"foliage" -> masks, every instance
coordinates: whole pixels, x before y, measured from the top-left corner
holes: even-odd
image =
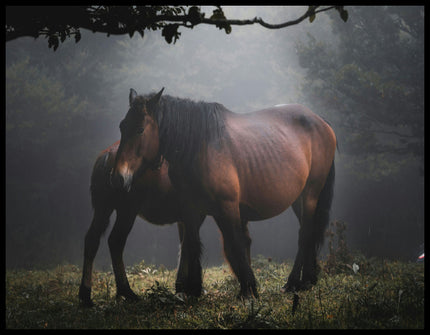
[[[101,83],[99,68],[103,63],[92,66],[84,52],[65,55],[74,61],[63,64],[61,59],[52,59],[34,56],[40,51],[36,47],[21,54],[22,49],[14,48],[7,54],[6,79],[6,202],[7,260],[20,259],[21,265],[37,264],[43,260],[54,263],[62,262],[63,252],[71,257],[79,248],[72,236],[78,236],[82,239],[90,211],[89,186],[89,175],[94,159],[100,150],[115,141],[111,137],[107,139],[101,136],[106,130],[115,126],[108,105],[102,103],[103,99],[91,92],[91,83],[97,81]],[[86,82],[86,89],[82,88],[82,81]],[[67,45],[63,51],[67,52]]]
[[[348,6],[349,22],[340,29],[338,20],[332,17],[332,35],[309,35],[307,41],[297,42],[297,49],[300,65],[306,70],[301,92],[304,103],[330,123],[336,134],[339,150],[336,156],[337,182],[336,194],[346,194],[334,201],[338,217],[348,218],[350,230],[348,235],[366,255],[383,255],[385,250],[390,250],[393,256],[410,258],[412,252],[423,240],[424,184],[424,78],[424,8],[417,6]]]
[[[388,174],[395,174],[401,166],[414,159],[423,161],[424,149],[424,11],[423,7],[368,6],[349,8],[350,18],[347,25],[340,27],[336,19],[332,21],[333,32],[337,38],[333,41],[325,41],[310,35],[307,43],[299,42],[297,48],[300,64],[307,70],[302,92],[314,110],[318,111],[334,125],[342,152],[348,155],[349,168],[358,174],[376,179],[382,178]]]
[[[131,285],[141,298],[136,304],[115,297],[115,287],[112,272],[94,272],[93,295],[96,306],[90,309],[81,306],[77,296],[81,275],[80,269],[73,265],[60,266],[48,271],[35,270],[27,271],[22,270],[6,271],[6,327],[10,329],[60,329],[81,328],[96,329],[249,329],[340,328],[344,329],[359,328],[424,328],[424,269],[422,264],[390,262],[380,259],[368,259],[358,255],[352,260],[360,266],[357,272],[351,270],[332,275],[322,272],[317,284],[309,291],[299,292],[299,304],[294,316],[292,310],[293,294],[281,294],[280,290],[292,267],[292,263],[276,263],[260,256],[253,260],[253,266],[260,290],[260,299],[243,300],[235,299],[240,287],[226,265],[204,269],[204,282],[205,294],[199,298],[182,298],[172,293],[176,272],[167,270],[163,267],[156,268],[143,262],[127,270]]]
[[[192,28],[200,24],[214,25],[228,34],[232,31],[231,25],[249,25],[257,23],[269,29],[277,29],[297,24],[309,17],[310,22],[314,21],[316,14],[333,9],[337,10],[342,20],[346,22],[348,18],[348,12],[341,6],[309,6],[307,11],[298,19],[280,24],[273,25],[265,22],[259,17],[252,20],[228,20],[225,16],[221,6],[217,6],[210,18],[206,18],[199,6],[151,6],[29,6],[24,8],[11,6],[7,7],[6,24],[6,41],[25,36],[39,37],[44,35],[48,40],[48,47],[54,50],[68,38],[74,37],[76,43],[81,40],[81,27],[96,32],[105,32],[108,36],[112,34],[116,35],[127,34],[131,37],[137,32],[143,38],[145,30],[160,30],[167,43],[176,42],[181,34],[178,30],[179,27]]]

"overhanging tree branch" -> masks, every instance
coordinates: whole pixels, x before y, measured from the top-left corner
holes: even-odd
[[[73,36],[77,42],[81,39],[80,29],[87,29],[91,31],[104,33],[108,35],[118,35],[129,34],[131,38],[137,31],[143,38],[145,30],[161,30],[163,36],[168,43],[176,42],[181,34],[178,30],[179,27],[192,28],[200,24],[214,25],[220,29],[224,29],[228,35],[231,31],[231,26],[236,25],[240,26],[258,24],[268,29],[280,29],[298,24],[308,18],[312,22],[315,18],[316,14],[334,9],[338,11],[344,21],[348,20],[348,12],[341,6],[309,6],[305,13],[297,19],[277,24],[271,24],[266,22],[261,18],[243,20],[227,19],[221,7],[217,7],[208,19],[198,6],[70,6],[66,7],[60,6],[34,6],[20,7],[12,6],[6,8],[6,42],[21,37],[28,36],[36,38],[44,35],[48,40],[48,46],[56,50],[60,43]]]

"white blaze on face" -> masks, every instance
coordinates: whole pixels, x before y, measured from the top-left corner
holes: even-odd
[[[286,106],[289,104],[278,104],[273,107],[279,107]]]

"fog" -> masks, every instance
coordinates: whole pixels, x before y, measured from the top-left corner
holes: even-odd
[[[146,32],[144,37],[111,36],[83,31],[81,42],[66,41],[54,52],[48,48],[46,39],[23,38],[6,43],[6,235],[6,267],[41,267],[64,263],[82,264],[84,237],[92,219],[89,185],[92,167],[99,152],[121,138],[118,125],[127,112],[129,88],[133,88],[139,93],[144,94],[165,88],[165,94],[196,100],[221,103],[234,112],[245,113],[282,103],[302,103],[329,121],[338,136],[339,150],[336,154],[336,179],[331,218],[347,223],[348,246],[371,256],[414,260],[419,244],[424,243],[424,190],[423,161],[406,153],[396,154],[387,149],[386,156],[394,155],[390,162],[403,162],[399,166],[361,160],[363,165],[374,164],[373,170],[381,171],[374,179],[353,172],[364,168],[355,164],[348,146],[350,139],[330,113],[330,108],[315,110],[315,102],[305,89],[307,71],[299,61],[298,46],[309,41],[309,34],[317,41],[331,43],[334,50],[344,47],[333,30],[333,21],[341,21],[338,15],[319,14],[312,24],[307,20],[295,26],[277,30],[269,30],[257,25],[247,26],[233,26],[230,35],[212,26],[198,26],[191,30],[183,28],[177,44],[167,44],[159,31]],[[176,225],[154,226],[137,217],[123,254],[127,266],[142,261],[173,268],[177,265],[179,245]],[[294,259],[297,249],[299,223],[289,208],[282,214],[269,220],[249,223],[252,240],[251,255],[261,255],[280,261]],[[299,17],[307,7],[223,7],[227,18],[244,19],[258,16],[271,23],[278,23]],[[204,249],[202,260],[203,266],[219,265],[223,260],[220,234],[212,218],[207,216],[200,232]],[[111,268],[107,240],[116,213],[111,216],[111,226],[102,238],[95,262],[96,268],[105,269]],[[354,23],[353,10],[346,25]],[[390,135],[378,135],[392,143]],[[377,61],[389,63],[389,58]],[[423,67],[413,70],[423,73]],[[363,95],[363,104],[369,98]],[[324,247],[321,256],[328,252]],[[366,147],[362,151],[366,158]]]

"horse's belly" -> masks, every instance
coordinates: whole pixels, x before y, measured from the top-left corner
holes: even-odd
[[[270,193],[269,188],[265,191],[261,191],[258,196],[253,196],[245,200],[241,205],[241,216],[249,221],[256,221],[268,219],[278,215],[285,211],[295,201],[296,197],[292,197],[284,192],[276,194]]]
[[[172,215],[168,212],[162,213],[164,212],[147,210],[145,211],[140,211],[139,213],[139,217],[152,224],[159,225],[170,224],[174,223],[178,221],[178,219],[176,216]]]
[[[147,199],[141,204],[140,209],[138,215],[145,220],[153,224],[161,225],[166,224],[170,224],[178,221],[180,216],[177,201],[168,197],[163,198]]]
[[[251,207],[245,204],[240,204],[240,207],[241,219],[245,221],[259,221],[269,219],[278,215],[285,211],[289,206],[285,206],[276,208],[260,207]]]
[[[306,183],[307,176],[304,169],[302,175],[293,173],[266,175],[260,178],[252,178],[241,184],[241,191],[240,202],[242,206],[248,208],[248,220],[264,220],[279,215],[292,205],[300,195]]]
[[[284,202],[278,201],[280,202],[273,204],[275,203],[267,204],[265,207],[263,202],[260,206],[256,206],[256,211],[261,214],[260,215],[260,220],[263,220],[271,218],[276,216],[280,214],[285,211],[285,210],[291,206],[292,202]]]

